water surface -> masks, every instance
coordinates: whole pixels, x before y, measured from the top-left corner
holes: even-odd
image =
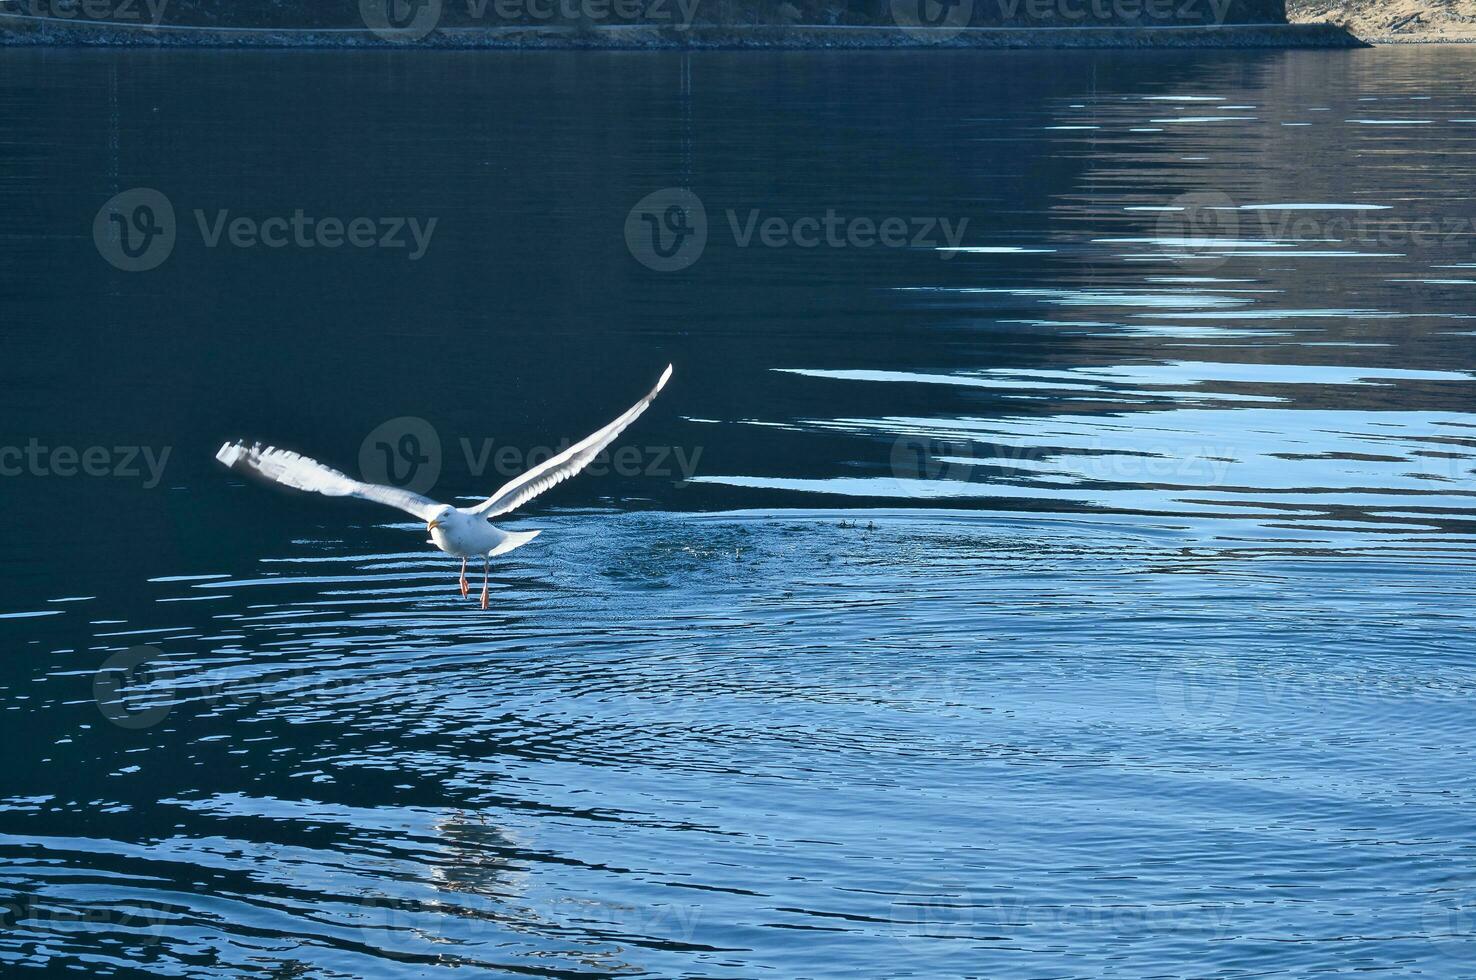
[[[1476,952],[1472,740],[1476,405],[1476,51],[1427,48],[1352,52],[961,52],[617,54],[8,51],[0,88],[4,444],[0,704],[10,762],[0,789],[1,964],[121,976],[432,976],[473,969],[544,976],[1304,976],[1319,972],[1459,976]],[[466,502],[625,407],[670,360],[676,379],[624,441],[634,454],[559,487],[508,523],[546,533],[493,569],[488,613],[455,592],[455,568],[396,512],[246,486],[210,459],[226,438],[257,437]],[[293,217],[436,224],[422,248],[233,244],[224,222]],[[92,232],[104,201],[143,186],[171,202],[176,241],[155,269],[117,270]],[[661,272],[631,208],[676,187],[702,202],[707,241]]]

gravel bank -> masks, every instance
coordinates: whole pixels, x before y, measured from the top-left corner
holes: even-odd
[[[1343,26],[1360,38],[1373,43],[1476,43],[1476,0],[1289,0],[1288,17],[1295,23],[1325,23]]]
[[[381,48],[507,49],[865,49],[922,47],[985,48],[1339,48],[1359,46],[1360,42],[1342,28],[1328,24],[1265,24],[1198,27],[974,28],[900,28],[893,26],[766,26],[726,27],[695,25],[685,29],[652,26],[440,28],[421,38],[385,38],[365,29],[243,29],[172,27],[148,28],[90,23],[43,22],[0,16],[0,44],[50,46]]]

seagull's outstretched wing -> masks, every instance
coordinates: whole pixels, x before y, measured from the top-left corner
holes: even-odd
[[[570,448],[507,483],[483,503],[468,510],[472,513],[489,519],[513,510],[584,469],[601,451],[611,443],[637,418],[646,410],[671,377],[672,366],[668,365],[653,389],[639,401],[613,421]]]
[[[255,474],[290,487],[334,497],[348,496],[391,506],[428,522],[444,506],[416,493],[397,488],[356,481],[342,473],[305,456],[289,451],[238,442],[225,444],[215,455],[218,460],[234,470]]]

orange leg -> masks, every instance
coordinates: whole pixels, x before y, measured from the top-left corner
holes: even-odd
[[[469,587],[466,575],[467,560],[463,558],[460,580],[460,592],[463,599],[467,597],[469,593]]]
[[[488,586],[489,560],[484,559],[484,583],[481,598],[481,607],[484,611],[489,608],[489,591]]]

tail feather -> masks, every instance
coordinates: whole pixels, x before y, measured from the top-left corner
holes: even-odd
[[[490,558],[508,553],[530,542],[540,534],[541,529],[527,532],[505,532],[506,538],[492,550],[488,553]]]

